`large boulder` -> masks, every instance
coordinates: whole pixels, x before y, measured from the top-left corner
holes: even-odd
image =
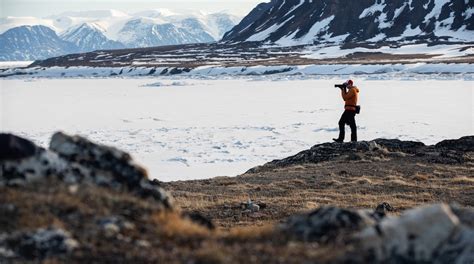
[[[293,216],[281,225],[280,229],[290,237],[299,240],[313,242],[329,242],[333,241],[339,237],[347,237],[347,234],[355,232],[369,226],[373,225],[383,217],[380,214],[365,210],[358,210],[346,209],[329,206],[323,206],[309,213]]]
[[[382,263],[474,263],[474,230],[471,226],[464,224],[448,205],[444,204],[430,205],[409,210],[399,217],[389,217],[384,219],[375,225],[367,227],[356,235],[356,243],[359,247],[356,253],[365,257],[367,261]],[[472,209],[457,209],[460,214],[472,216]]]
[[[81,136],[70,136],[59,132],[54,134],[50,143],[50,149],[44,149],[25,139],[12,135],[1,135],[0,137],[9,139],[0,141],[3,157],[0,161],[0,186],[23,185],[31,182],[53,177],[68,184],[88,183],[115,189],[129,191],[144,198],[151,197],[160,203],[164,208],[171,209],[172,205],[171,196],[159,186],[159,182],[149,180],[145,169],[136,163],[129,154],[118,149],[94,143]]]

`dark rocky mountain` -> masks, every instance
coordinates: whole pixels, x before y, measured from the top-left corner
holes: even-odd
[[[0,60],[7,60],[16,61],[27,60],[44,59],[50,57],[63,55],[76,52],[80,49],[72,43],[62,40],[54,31],[47,27],[43,26],[21,26],[19,27],[13,28],[0,35]]]
[[[81,52],[85,52],[97,50],[112,49],[118,49],[126,47],[121,43],[116,41],[110,40],[104,35],[100,27],[97,26],[92,23],[84,23],[76,27],[74,27],[62,34],[61,33],[61,38],[66,41],[73,43],[79,48]]]
[[[223,41],[233,42],[248,41],[258,41],[293,45],[332,42],[368,42],[391,41],[450,41],[455,42],[474,41],[474,1],[464,0],[439,1],[435,0],[361,0],[357,1],[327,0],[273,0],[268,3],[261,3],[255,8],[236,26],[224,35]]]

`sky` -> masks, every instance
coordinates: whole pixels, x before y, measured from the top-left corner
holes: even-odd
[[[68,11],[80,11],[95,10],[114,9],[123,11],[128,13],[132,13],[140,11],[161,8],[166,8],[176,10],[186,10],[212,12],[226,11],[233,14],[240,15],[245,15],[254,7],[259,3],[264,2],[269,2],[269,0],[176,0],[102,0],[98,1],[84,0],[0,0],[0,17],[15,16],[22,16],[45,17]]]

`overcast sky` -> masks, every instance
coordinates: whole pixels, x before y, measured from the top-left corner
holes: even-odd
[[[269,2],[269,0],[177,0],[139,0],[135,1],[131,0],[98,0],[96,1],[86,0],[0,0],[0,17],[15,16],[23,16],[46,17],[50,15],[59,14],[66,11],[79,11],[94,10],[115,9],[130,13],[145,10],[161,8],[166,8],[176,10],[190,10],[212,12],[227,11],[234,14],[243,15],[247,14],[251,9],[261,2]]]

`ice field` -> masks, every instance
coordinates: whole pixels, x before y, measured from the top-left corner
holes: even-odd
[[[208,178],[216,176],[234,176],[242,173],[254,166],[276,159],[287,157],[316,144],[329,141],[338,134],[337,122],[343,111],[343,102],[339,91],[333,84],[344,82],[343,76],[317,79],[275,77],[256,77],[201,79],[164,77],[158,78],[60,79],[0,79],[0,130],[25,136],[46,147],[53,132],[60,130],[72,134],[80,134],[100,143],[115,146],[131,153],[134,158],[148,169],[151,177],[166,181]],[[377,138],[392,138],[421,141],[427,144],[432,144],[442,140],[474,134],[473,108],[474,88],[472,78],[443,80],[439,78],[403,78],[379,80],[375,77],[354,77],[355,83],[361,91],[360,96],[361,114],[356,117],[359,133],[359,140],[371,140]],[[346,142],[350,133],[347,126]]]

